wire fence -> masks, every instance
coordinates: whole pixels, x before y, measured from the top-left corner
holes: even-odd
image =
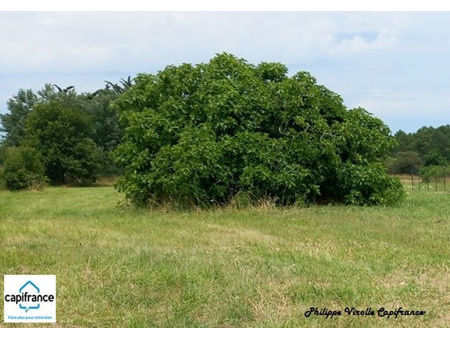
[[[450,191],[450,168],[448,167],[435,168],[435,169],[428,172],[425,172],[420,175],[406,175],[408,174],[400,175],[394,175],[399,178],[402,183],[406,188],[411,190],[436,191]]]

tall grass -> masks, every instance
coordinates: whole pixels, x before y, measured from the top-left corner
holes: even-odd
[[[57,274],[57,326],[132,327],[286,327],[359,327],[448,326],[450,306],[449,277],[450,256],[449,245],[450,193],[409,189],[407,200],[399,207],[314,206],[306,208],[274,208],[269,206],[247,209],[222,208],[209,210],[173,211],[136,209],[122,202],[122,197],[110,187],[50,188],[40,192],[0,192],[0,271],[4,274]],[[426,316],[393,318],[342,316],[325,319],[322,315],[305,318],[304,313],[311,306],[333,309],[377,307],[425,310]],[[28,326],[7,324],[0,322],[0,326]]]

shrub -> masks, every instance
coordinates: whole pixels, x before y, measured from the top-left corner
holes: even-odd
[[[440,165],[432,165],[421,168],[420,172],[420,176],[424,183],[430,183],[433,179],[438,180],[445,179],[445,176],[450,172],[448,168],[448,166],[444,165],[438,166]]]
[[[231,206],[236,208],[239,209],[244,209],[250,207],[252,204],[252,200],[250,196],[247,192],[242,191],[238,191],[233,197],[231,201]]]
[[[345,204],[366,205],[378,205],[376,204],[390,205],[394,204],[404,198],[405,194],[399,179],[385,174],[385,168],[380,164],[376,164],[369,166],[365,166],[350,164],[344,164],[339,170],[339,190],[343,193]]]
[[[11,147],[6,150],[6,154],[1,175],[5,186],[8,190],[35,189],[41,189],[46,179],[44,175],[45,169],[42,163],[41,156],[35,149],[27,147]]]
[[[300,72],[291,77],[287,76],[287,68],[279,63],[265,63],[255,66],[228,54],[219,54],[207,64],[169,66],[155,75],[141,74],[134,79],[134,84],[113,103],[125,132],[122,144],[117,149],[116,158],[126,172],[115,186],[134,202],[140,204],[178,202],[184,205],[206,206],[238,202],[243,191],[252,203],[269,199],[279,205],[328,201],[357,204],[391,203],[402,198],[402,188],[398,182],[388,177],[381,163],[395,143],[389,129],[384,123],[361,108],[348,110],[338,95],[319,85],[308,73]]]

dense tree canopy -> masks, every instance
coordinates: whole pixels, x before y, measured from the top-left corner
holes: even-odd
[[[444,167],[450,165],[450,125],[444,125],[436,128],[430,127],[422,127],[414,133],[406,133],[401,130],[396,133],[395,136],[397,143],[396,147],[392,150],[392,157],[389,161],[390,172],[397,174],[417,174],[418,170],[423,167],[434,166],[439,166]]]
[[[77,101],[69,97],[64,99],[37,104],[33,109],[27,120],[25,144],[38,150],[42,155],[46,170],[46,175],[52,184],[78,183],[85,184],[95,181],[99,162],[99,155],[94,142],[90,137],[93,132],[92,122],[88,114],[77,105]]]
[[[94,182],[98,174],[106,175],[117,174],[119,170],[112,160],[112,152],[120,141],[122,132],[119,126],[117,113],[111,108],[110,103],[118,97],[117,89],[123,88],[118,85],[113,89],[109,84],[93,93],[77,93],[73,86],[62,88],[56,85],[46,84],[43,89],[35,93],[31,90],[19,90],[18,94],[8,101],[9,113],[1,115],[2,130],[5,134],[0,143],[0,163],[7,160],[9,148],[16,147],[36,150],[42,161],[46,174],[51,184],[61,184],[72,183],[85,185]],[[26,162],[17,160],[23,152],[16,150],[11,153],[19,155],[9,156],[9,162],[15,165]],[[28,187],[27,181],[23,181],[22,187]]]
[[[261,63],[257,67],[229,54],[219,54],[208,63],[196,65],[169,66],[155,75],[143,73],[134,79],[134,83],[114,103],[120,114],[120,120],[125,130],[124,141],[117,150],[117,159],[127,171],[116,187],[136,203],[147,204],[173,203],[200,206],[229,203],[237,194],[245,194],[253,201],[269,198],[280,204],[290,204],[300,201],[327,202],[332,201],[357,204],[392,203],[402,198],[403,191],[398,180],[389,177],[381,163],[392,148],[394,141],[387,126],[362,108],[347,110],[340,96],[317,84],[315,79],[304,71],[288,77],[286,66],[278,63]]]
[[[6,135],[4,142],[11,146],[18,146],[25,136],[25,122],[26,118],[39,98],[30,90],[25,90],[21,89],[16,96],[8,100],[7,105],[10,112],[9,114],[2,114],[0,117],[2,127],[0,131],[4,132]]]
[[[118,93],[109,85],[104,88],[96,91],[92,94],[80,95],[79,99],[81,102],[83,111],[87,113],[91,120],[93,130],[91,137],[98,149],[100,157],[100,163],[99,174],[107,176],[120,174],[121,170],[115,163],[112,153],[120,142],[122,135],[122,130],[119,125],[118,116],[117,112],[111,108],[111,102],[118,97]],[[117,84],[116,87],[121,88]]]
[[[437,165],[446,163],[450,163],[450,125],[444,125],[436,128],[430,127],[423,127],[419,129],[414,133],[406,133],[400,130],[395,135],[398,144],[393,150],[394,155],[400,152],[409,151],[414,151],[418,153],[424,165]]]
[[[2,114],[0,116],[1,127],[0,130],[5,136],[1,143],[5,146],[18,146],[23,142],[25,135],[26,120],[33,108],[37,103],[46,102],[56,97],[56,94],[51,85],[47,84],[43,89],[35,93],[30,89],[26,90],[20,89],[17,94],[7,101],[7,106],[10,113]]]
[[[398,152],[395,158],[389,160],[389,171],[394,174],[408,174],[415,175],[419,174],[420,169],[422,165],[421,159],[418,153],[414,151],[406,151],[402,152]]]

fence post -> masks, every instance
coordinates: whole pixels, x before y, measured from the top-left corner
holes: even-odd
[[[446,191],[446,166],[443,167],[444,175],[444,191]]]

